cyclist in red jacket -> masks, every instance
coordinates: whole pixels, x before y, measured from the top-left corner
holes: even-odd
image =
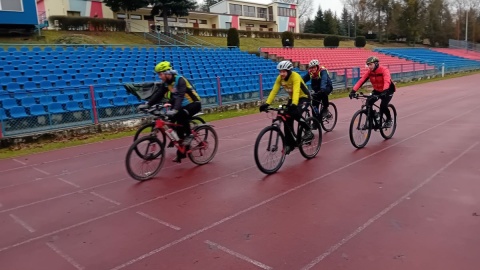
[[[379,66],[379,60],[376,56],[372,56],[367,59],[366,63],[368,67],[367,71],[354,86],[352,90],[349,95],[350,99],[354,97],[358,89],[369,79],[373,87],[372,95],[373,97],[368,100],[368,105],[372,106],[378,99],[381,99],[380,110],[380,117],[382,117],[383,113],[386,115],[386,121],[383,128],[390,128],[392,125],[392,120],[390,112],[388,109],[388,105],[392,98],[395,91],[395,85],[391,79],[390,71],[384,66]]]

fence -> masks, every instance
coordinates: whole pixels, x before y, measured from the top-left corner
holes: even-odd
[[[0,89],[0,138],[14,137],[34,133],[42,133],[47,131],[99,124],[104,122],[133,119],[143,117],[136,112],[136,106],[142,102],[132,95],[128,95],[122,84],[106,84],[108,85],[74,86],[67,86],[61,89],[48,89],[31,91],[19,90],[12,92]],[[202,99],[203,107],[213,107],[236,103],[265,100],[272,88],[278,73],[274,71],[268,74],[217,77],[213,78],[195,78],[190,80],[195,86]],[[457,67],[435,67],[424,64],[403,64],[386,66],[391,70],[393,80],[398,80],[437,75],[460,71]],[[360,79],[363,67],[330,69],[329,71],[335,90],[350,88]],[[278,95],[287,95],[282,90]],[[122,83],[132,83],[130,80]],[[186,79],[189,75],[185,74]]]

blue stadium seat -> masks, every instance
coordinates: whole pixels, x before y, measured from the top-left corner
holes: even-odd
[[[3,99],[1,103],[3,108],[8,110],[9,109],[13,107],[18,106],[18,103],[16,99],[14,98],[5,98],[7,99]]]
[[[10,116],[13,118],[22,118],[30,116],[26,113],[25,107],[17,106],[15,107],[10,108]]]
[[[0,108],[0,121],[3,120],[7,120],[8,118],[8,116],[7,116],[4,108]]]
[[[111,107],[113,106],[110,101],[110,99],[106,98],[101,98],[97,100],[97,106],[100,108],[106,108]]]
[[[21,106],[26,107],[30,107],[32,105],[36,104],[35,98],[31,97],[26,97],[21,99]]]
[[[80,111],[85,110],[79,106],[79,102],[75,101],[70,101],[66,103],[66,110],[69,111]]]
[[[68,95],[62,94],[63,95],[59,95],[56,97],[56,101],[59,103],[66,103],[70,101],[70,99]]]
[[[47,96],[45,95],[40,97],[40,104],[45,106],[49,106],[47,105],[54,103],[53,98],[52,96]]]
[[[39,104],[35,104],[30,106],[30,114],[36,116],[44,115],[48,114],[45,109],[44,105]]]
[[[118,97],[114,97],[113,102],[114,105],[117,106],[124,106],[129,104],[126,102],[124,97],[122,97],[116,96]]]
[[[67,112],[63,109],[62,104],[58,103],[52,103],[48,105],[48,112],[51,113],[62,113]]]

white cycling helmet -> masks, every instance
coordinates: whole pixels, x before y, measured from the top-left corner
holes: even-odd
[[[293,69],[293,65],[290,61],[286,60],[284,61],[282,61],[278,63],[277,68],[279,70],[291,70]]]
[[[309,64],[309,68],[313,67],[318,66],[320,65],[319,60],[315,59],[314,59],[310,61]]]

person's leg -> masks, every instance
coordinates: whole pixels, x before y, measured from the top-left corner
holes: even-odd
[[[328,95],[325,93],[320,91],[319,96],[321,100],[322,105],[321,116],[324,117],[327,115],[328,111],[329,102],[328,99]]]
[[[389,93],[391,92],[389,90],[388,92],[380,97],[381,101],[380,108],[380,116],[382,117],[384,113],[388,121],[390,121],[392,117],[390,112],[388,109],[388,105],[390,102],[393,96],[393,93]]]

